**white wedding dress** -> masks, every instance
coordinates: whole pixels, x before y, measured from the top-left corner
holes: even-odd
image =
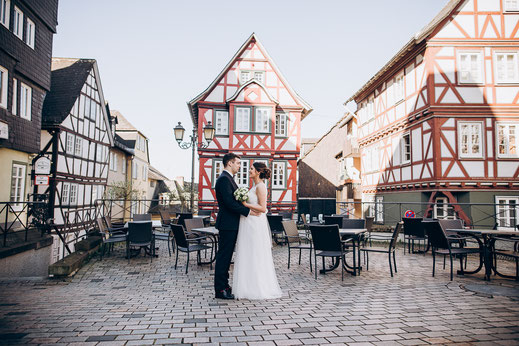
[[[265,212],[259,216],[240,217],[240,221],[235,253],[232,291],[236,298],[241,299],[270,299],[282,297],[282,293],[277,280],[272,254],[272,244],[269,224]],[[256,193],[256,184],[249,192],[249,198],[248,202],[252,204],[258,204],[258,199]]]

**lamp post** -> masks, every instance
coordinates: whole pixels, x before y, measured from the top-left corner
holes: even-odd
[[[215,134],[215,129],[209,120],[207,125],[203,129],[203,133],[204,137],[207,142],[198,144],[198,137],[196,128],[194,126],[192,135],[190,135],[190,140],[186,142],[183,141],[185,130],[181,124],[179,121],[178,124],[174,129],[175,138],[178,144],[181,149],[187,149],[192,148],[192,162],[191,187],[190,196],[191,194],[190,209],[192,213],[194,209],[194,178],[195,156],[195,148],[202,149],[207,148],[213,139]]]

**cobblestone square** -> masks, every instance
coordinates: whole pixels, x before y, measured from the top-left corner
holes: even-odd
[[[519,283],[494,277],[490,283],[484,282],[482,274],[457,276],[450,282],[448,269],[442,271],[442,260],[437,263],[436,277],[431,277],[432,257],[428,254],[403,255],[402,248],[397,249],[398,273],[391,279],[386,255],[371,255],[369,271],[364,270],[356,277],[346,274],[342,283],[339,269],[315,279],[308,266],[308,254],[303,254],[302,265],[297,264],[296,256],[292,256],[291,268],[287,269],[287,247],[277,246],[273,249],[278,277],[285,296],[278,300],[260,301],[237,300],[227,301],[213,299],[213,271],[207,266],[198,266],[192,258],[188,275],[184,274],[186,255],[180,254],[178,270],[174,270],[174,256],[168,257],[167,247],[162,244],[158,258],[138,257],[127,261],[121,248],[102,260],[94,258],[71,279],[0,281],[0,343],[8,345],[23,344],[118,345],[173,344],[206,344],[281,345],[326,344],[373,345],[465,344],[506,345],[519,344]],[[505,295],[481,293],[486,284],[509,292]],[[468,264],[469,269],[475,265],[477,259],[471,258]],[[513,263],[506,263],[509,271],[514,269]]]

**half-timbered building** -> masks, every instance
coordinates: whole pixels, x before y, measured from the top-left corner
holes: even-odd
[[[519,205],[519,154],[517,146],[519,123],[519,3],[515,0],[452,0],[430,23],[415,35],[387,64],[347,101],[357,102],[359,125],[358,134],[362,158],[362,183],[365,201],[382,202],[428,202],[430,206],[426,211],[426,217],[459,217],[469,224],[474,217],[456,203],[496,203],[495,219],[486,215],[491,226],[495,222],[501,227],[510,227],[517,223],[517,209],[499,210],[501,205]],[[382,219],[385,213],[379,210],[376,217]]]
[[[235,178],[239,186],[250,186],[248,171],[251,164],[255,161],[264,161],[272,171],[272,176],[268,184],[268,206],[271,211],[292,210],[296,207],[297,195],[297,160],[300,154],[301,122],[313,109],[292,89],[254,33],[246,41],[208,88],[189,102],[188,106],[194,125],[198,129],[199,178],[198,193],[200,209],[216,210],[216,201],[214,187],[216,180],[223,169],[222,158],[225,153],[234,152],[242,157],[242,168]],[[216,129],[215,137],[208,148],[203,149],[199,146],[203,139],[202,130],[210,121]]]
[[[106,187],[109,167],[109,150],[114,144],[96,60],[86,59],[52,58],[52,76],[51,89],[44,101],[41,137],[41,155],[48,156],[51,161],[50,184],[45,187],[40,187],[39,193],[47,193],[49,197],[49,216],[53,217],[56,226],[55,245],[52,260],[57,260],[67,254],[64,249],[68,246],[69,251],[74,251],[74,242],[82,236],[86,231],[94,226],[96,214],[95,201],[103,196]]]

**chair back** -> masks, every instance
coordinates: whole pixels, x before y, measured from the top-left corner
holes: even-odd
[[[171,224],[170,226],[173,232],[175,242],[179,248],[188,248],[188,244],[186,238],[185,232],[184,231],[184,227],[181,225],[175,224]]]
[[[292,220],[293,214],[292,212],[283,212],[284,213],[281,213],[283,221],[284,220]]]
[[[403,221],[404,235],[414,236],[424,238],[425,236],[425,230],[422,221],[424,220],[421,218],[411,218],[403,217],[402,219]]]
[[[365,227],[367,230],[367,232],[371,232],[373,225],[374,221],[374,217],[372,216],[366,216],[365,219]]]
[[[193,214],[191,213],[177,213],[178,219],[177,224],[181,225],[185,227],[185,222],[183,222],[187,219],[191,219],[193,218]]]
[[[396,246],[398,239],[398,237],[404,225],[405,224],[401,221],[400,223],[399,221],[395,227],[390,243],[390,250],[394,249]]]
[[[202,210],[198,210],[198,215],[201,216],[211,216],[212,212],[211,210],[206,210],[200,209]]]
[[[150,214],[134,214],[133,217],[133,221],[151,221],[152,219],[152,215]]]
[[[365,225],[366,223],[364,219],[352,219],[344,218],[342,224],[342,228],[347,229],[361,229],[366,228]]]
[[[442,220],[438,220],[439,224],[444,232],[448,234],[454,233],[446,230],[450,229],[463,229],[464,227],[463,221],[460,219],[440,219]]]
[[[282,221],[282,225],[285,232],[288,237],[288,242],[292,243],[293,242],[299,242],[299,235],[295,221],[291,220],[284,220],[286,221]]]
[[[98,227],[101,235],[104,239],[107,239],[109,237],[109,233],[107,229],[106,228],[103,218],[97,218],[96,221]]]
[[[271,232],[282,232],[283,230],[282,219],[282,215],[267,215],[267,219],[271,230]]]
[[[427,221],[423,223],[426,234],[432,247],[438,249],[449,249],[450,247],[446,234],[440,225],[439,221]]]
[[[146,243],[151,243],[152,239],[152,221],[144,222],[128,222],[128,241],[130,244],[135,243],[141,244]]]
[[[164,225],[169,225],[171,222],[171,216],[168,211],[164,210],[159,210],[159,212],[161,219],[161,223]]]
[[[196,218],[192,219],[186,219],[184,220],[185,226],[185,230],[189,233],[190,231],[191,233],[193,229],[198,228],[203,228],[204,226],[204,220],[200,218]]]
[[[310,225],[310,229],[312,236],[313,246],[316,251],[342,251],[342,245],[339,232],[339,225]]]
[[[343,221],[343,217],[341,216],[336,215],[336,216],[325,215],[324,218],[324,224],[327,225],[336,225],[340,227],[338,228],[342,228]]]

